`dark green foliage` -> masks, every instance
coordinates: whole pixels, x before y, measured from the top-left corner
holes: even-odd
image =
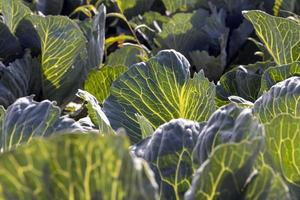
[[[36,0],[0,0],[0,199],[93,199],[140,200],[144,199],[189,200],[292,200],[300,198],[299,148],[300,132],[300,17],[291,12],[299,13],[299,3],[295,0],[131,0]]]

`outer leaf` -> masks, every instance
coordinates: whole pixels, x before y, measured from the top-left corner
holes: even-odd
[[[109,91],[111,86],[113,82],[127,70],[127,68],[123,66],[117,66],[113,67],[105,66],[98,70],[93,70],[89,73],[88,77],[85,82],[84,87],[84,89],[96,97],[97,100],[102,104],[109,95],[110,91]]]
[[[33,59],[27,52],[22,59],[18,59],[16,60],[8,66],[4,66],[4,65],[0,63],[0,89],[1,93],[0,98],[0,105],[7,107],[13,103],[17,99],[21,97],[27,96],[31,94],[40,94],[41,88],[40,69],[40,65],[37,59]]]
[[[218,11],[216,7],[212,7],[211,10],[211,14],[208,18],[204,27],[203,28],[204,33],[209,37],[209,46],[207,46],[205,50],[211,54],[211,57],[219,57],[219,67],[217,70],[215,66],[210,65],[208,64],[212,61],[206,64],[209,66],[204,66],[199,63],[194,63],[194,65],[198,68],[203,69],[207,77],[211,80],[218,81],[224,71],[226,65],[227,59],[227,50],[226,46],[228,42],[229,35],[229,31],[230,31],[226,26],[226,12],[223,10]],[[216,71],[215,73],[212,71]]]
[[[200,9],[193,13],[183,13],[175,14],[168,22],[163,24],[161,31],[156,39],[162,49],[165,48],[174,49],[182,53],[187,55],[189,51],[200,49],[202,50],[205,49],[205,45],[207,46],[207,41],[204,45],[204,39],[208,40],[208,36],[205,35],[201,30],[205,24],[206,20],[209,16],[209,12],[203,9]],[[203,19],[201,20],[193,20],[195,19]]]
[[[300,62],[296,62],[288,65],[285,65],[273,67],[268,68],[264,73],[262,77],[261,83],[260,94],[261,94],[268,91],[271,87],[277,83],[285,80],[293,76],[300,76]]]
[[[121,12],[125,13],[125,15],[129,17],[136,16],[143,13],[144,12],[150,10],[151,7],[154,2],[154,0],[116,0],[118,6],[121,11]]]
[[[195,0],[183,1],[185,0],[162,0],[167,10],[173,13],[176,11],[181,10],[179,11],[184,11],[192,9],[196,7],[197,3],[199,3],[199,1]]]
[[[243,48],[246,52],[246,56],[250,57],[249,50],[246,46],[246,50],[245,47],[246,42],[253,32],[253,28],[252,24],[245,19],[244,18],[242,22],[238,27],[233,30],[232,31],[228,40],[228,60],[238,59],[239,63],[252,63],[250,62],[245,62],[240,53]],[[234,14],[233,14],[232,18],[228,18],[230,19],[226,21],[228,22],[232,22],[232,25],[235,26],[234,22],[239,17]],[[235,3],[241,3],[247,8],[246,4],[243,4],[244,2],[239,1],[235,1]],[[245,8],[241,8],[243,9],[235,13],[241,13],[242,10],[245,10]],[[249,0],[247,1],[253,2],[256,0]]]
[[[294,116],[300,117],[300,77],[292,77],[284,81],[280,82],[275,85],[266,93],[265,93],[255,102],[253,111],[258,118],[263,123],[269,122],[277,116],[281,114],[290,114]]]
[[[212,153],[207,161],[199,168],[194,176],[193,180],[192,185],[188,191],[185,195],[185,200],[192,200],[196,199],[198,200],[221,199],[241,199],[242,190],[248,178],[251,173],[251,169],[254,163],[260,149],[261,145],[261,139],[257,139],[249,141],[246,140],[240,143],[235,143],[223,144],[217,147]]]
[[[244,12],[244,16],[252,23],[255,29],[257,34],[265,45],[269,52],[272,56],[275,62],[279,65],[289,64],[300,60],[300,25],[295,22],[295,21],[288,19],[277,17],[272,16],[260,11],[248,11]]]
[[[80,84],[82,79],[85,75],[83,71],[85,66],[84,63],[80,62],[86,55],[85,43],[86,43],[85,37],[77,25],[72,21],[66,17],[60,16],[49,16],[45,17],[33,16],[30,19],[35,27],[40,38],[41,44],[41,62],[43,77],[43,87],[44,97],[51,100],[56,100],[60,105],[68,97],[75,94]]]
[[[129,142],[124,136],[102,136],[91,134],[68,134],[46,140],[36,140],[28,145],[19,148],[14,151],[8,152],[0,156],[0,195],[1,199],[113,199],[152,200],[157,199],[157,187],[152,174],[147,165],[142,160],[131,157],[128,152]]]
[[[138,48],[133,46],[125,46],[121,48],[112,53],[108,56],[107,65],[110,66],[114,67],[115,66],[122,66],[129,67],[136,63],[141,62],[141,59],[138,57],[141,56],[141,49]]]
[[[258,62],[258,63],[247,65],[245,66],[241,65],[231,70],[223,75],[220,80],[217,87],[217,96],[218,100],[223,101],[228,101],[229,96],[238,96],[243,98],[249,101],[254,102],[258,97],[259,92],[261,83],[261,79],[262,75],[267,68],[276,64],[268,62],[264,63]]]
[[[22,3],[22,0],[1,0],[2,2],[2,8],[1,12],[3,16],[3,20],[6,25],[7,25],[11,32],[11,33],[15,33],[17,27],[20,21],[25,17],[31,13],[30,9]]]
[[[190,77],[189,68],[189,64],[185,57],[178,53],[172,50],[165,50],[145,63],[140,63],[133,66],[123,75],[115,81],[111,89],[111,94],[104,104],[104,110],[114,129],[121,127],[125,128],[132,142],[138,142],[141,138],[141,131],[135,115],[137,113],[147,118],[154,128],[175,118],[182,118],[189,119],[201,122],[207,120],[211,113],[215,110],[214,99],[215,91],[214,84],[209,82],[202,73],[196,74],[192,80]]]
[[[105,31],[106,9],[104,5],[101,5],[98,9],[98,14],[93,17],[93,19],[87,19],[84,21],[79,21],[78,23],[80,27],[84,33],[88,42],[86,45],[87,47],[88,55],[87,64],[89,68],[97,68],[101,66],[104,54],[105,32]]]
[[[5,115],[5,110],[3,106],[1,104],[0,109],[0,130],[3,129],[3,123]],[[2,131],[0,131],[0,143],[2,143]]]
[[[51,135],[56,132],[68,129],[74,130],[84,130],[81,126],[72,119],[65,117],[60,117],[61,113],[60,108],[54,105],[54,103],[47,100],[38,103],[33,100],[33,96],[21,98],[15,101],[15,103],[8,107],[5,116],[3,120],[3,124],[0,130],[1,136],[1,147],[5,151],[10,149],[18,145],[23,143],[27,143],[35,137],[46,137]]]
[[[81,90],[80,89],[77,93],[77,97],[78,96],[87,102],[86,106],[88,110],[89,117],[90,117],[93,123],[99,127],[100,133],[115,134],[115,133],[110,125],[110,123],[103,111],[95,97],[93,96],[89,93],[85,91]]]
[[[263,135],[262,128],[257,119],[253,115],[251,109],[247,108],[245,109],[240,107],[235,104],[230,104],[223,107],[216,111],[210,118],[198,138],[197,143],[194,149],[193,153],[194,161],[197,166],[201,166],[207,159],[213,150],[218,146],[225,143],[239,142],[243,140],[252,140],[252,139]]]
[[[247,186],[243,199],[248,200],[280,200],[284,199],[287,200],[291,200],[291,198],[288,187],[287,186],[280,176],[280,175],[275,173],[269,166],[264,165],[257,173],[255,176]]]
[[[225,22],[226,16],[226,12],[223,10],[218,11],[215,7],[211,12],[211,15],[207,10],[199,9],[192,13],[179,13],[174,15],[168,22],[163,24],[162,30],[156,38],[156,41],[159,45],[161,49],[169,48],[174,49],[182,53],[187,57],[191,57],[194,66],[199,70],[203,69],[206,76],[211,80],[218,80],[224,70],[226,63],[226,47],[229,30],[226,26]],[[212,63],[216,63],[216,59],[219,60],[218,68]]]
[[[21,54],[23,53],[21,46],[19,42],[16,37],[12,34],[6,25],[1,22],[0,23],[0,61],[8,63],[8,62],[12,61]]]
[[[300,189],[300,174],[299,170],[300,162],[298,155],[298,153],[300,150],[298,143],[300,139],[300,119],[292,116],[288,114],[282,114],[273,119],[271,122],[265,124],[265,130],[266,134],[265,138],[266,142],[265,152],[266,159],[275,169],[277,171],[282,174],[285,180],[292,185]],[[299,199],[300,195],[298,192],[298,197]]]
[[[160,199],[181,199],[189,187],[191,182],[191,178],[193,173],[192,160],[192,151],[196,143],[198,135],[203,127],[203,124],[183,119],[175,119],[161,126],[155,131],[151,137],[134,146],[134,150],[136,154],[146,160],[154,171],[156,175],[157,182],[160,183],[161,190]]]
[[[202,7],[209,7],[211,3],[213,3],[216,7],[225,9],[226,10],[231,14],[229,15],[235,16],[233,15],[239,16],[242,14],[241,11],[249,9],[253,9],[260,6],[262,10],[263,6],[261,5],[269,1],[267,0],[242,0],[244,1],[236,0],[229,0],[231,1],[225,0],[216,0],[212,2],[211,1],[200,1]],[[273,1],[271,3],[273,6]]]
[[[221,76],[223,72],[226,65],[226,53],[218,56],[217,57],[213,56],[210,56],[208,52],[206,51],[194,51],[190,53],[190,55],[192,62],[198,71],[203,70],[205,74],[205,76],[209,78],[211,80],[218,80]],[[227,48],[223,48],[224,51]]]
[[[20,22],[17,27],[15,35],[16,35],[23,49],[30,49],[32,55],[36,57],[39,57],[41,53],[41,41],[39,36],[34,26],[30,20],[28,18],[30,17],[27,17],[20,21]]]
[[[146,137],[150,137],[154,132],[155,131],[152,126],[151,124],[145,117],[138,114],[136,114],[137,120],[140,126],[141,131],[142,135],[142,138],[145,139]]]

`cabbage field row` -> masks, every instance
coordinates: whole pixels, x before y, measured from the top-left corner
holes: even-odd
[[[300,16],[300,0],[85,0],[0,0],[0,199],[16,200],[20,199],[121,200],[300,200]]]

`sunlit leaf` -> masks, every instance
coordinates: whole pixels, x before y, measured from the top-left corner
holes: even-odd
[[[154,180],[153,174],[143,160],[132,157],[128,152],[129,142],[124,136],[105,136],[93,134],[79,134],[69,134],[53,137],[47,140],[35,140],[27,145],[1,155],[0,156],[0,195],[1,199],[111,199],[154,200],[158,199],[157,189],[157,185]]]
[[[290,19],[277,17],[272,16],[261,11],[248,11],[244,12],[244,16],[252,23],[256,31],[256,33],[265,45],[271,55],[276,63],[276,64],[280,65],[289,64],[300,60],[300,25],[294,21]]]
[[[152,126],[150,122],[145,117],[138,114],[136,114],[137,120],[140,126],[141,131],[142,135],[143,140],[144,139],[152,135],[154,132],[155,131]]]
[[[44,98],[55,100],[60,104],[64,103],[69,98],[74,96],[85,75],[85,61],[87,54],[86,47],[85,49],[86,40],[80,29],[76,24],[68,18],[63,16],[49,16],[45,17],[35,16],[31,16],[30,20],[33,24],[40,38],[41,46],[41,65],[43,77],[43,90]]]
[[[121,35],[109,37],[110,38],[106,38],[105,43],[105,47],[106,49],[115,43],[124,43],[126,41],[131,41],[136,42],[136,40],[133,36],[127,35],[125,35],[121,34]]]
[[[284,199],[287,200],[291,200],[291,198],[288,187],[280,176],[280,175],[274,172],[270,166],[263,165],[259,170],[254,176],[251,181],[247,185],[247,187],[245,191],[244,198],[246,200],[280,200]]]
[[[180,11],[185,11],[189,10],[193,8],[196,8],[197,4],[201,1],[195,0],[191,0],[187,1],[183,0],[162,0],[168,12],[169,10],[172,13],[179,10]]]
[[[283,81],[293,76],[300,76],[300,62],[296,62],[291,64],[286,65],[271,67],[267,69],[264,73],[262,77],[261,83],[260,94],[264,94],[263,93],[268,91],[271,87],[279,82]]]
[[[109,121],[102,110],[102,109],[99,104],[95,97],[88,93],[88,92],[81,90],[80,89],[77,93],[77,95],[85,101],[86,101],[86,108],[87,106],[89,116],[94,124],[98,126],[100,133],[115,134],[115,133],[110,125],[110,123]]]
[[[15,33],[17,27],[20,21],[25,17],[29,15],[30,15],[31,12],[29,8],[22,3],[22,0],[1,0],[2,4],[2,8],[1,12],[3,17],[3,21],[8,27],[12,33]]]
[[[90,93],[94,96],[95,96],[99,103],[103,104],[103,103],[110,93],[110,88],[113,82],[128,69],[124,66],[116,66],[112,67],[108,66],[105,66],[98,70],[92,70],[89,74],[86,80],[84,85],[84,89]]]
[[[265,142],[266,140],[265,153],[266,159],[273,168],[282,175],[287,182],[292,186],[291,189],[293,190],[297,188],[296,199],[300,197],[299,189],[300,191],[300,174],[299,169],[300,161],[298,156],[298,152],[300,152],[300,149],[298,143],[300,139],[300,118],[292,116],[288,114],[283,114],[278,116],[268,123],[265,124]]]
[[[108,59],[106,63],[109,66],[113,66],[111,67],[117,66],[121,66],[130,67],[130,66],[139,62],[141,62],[141,59],[140,59],[142,51],[141,49],[133,46],[125,46],[121,48],[110,54],[107,59]]]
[[[207,120],[210,115],[215,109],[214,101],[215,91],[215,86],[204,77],[203,73],[196,74],[192,80],[190,77],[189,64],[185,57],[173,50],[165,50],[145,63],[141,63],[134,65],[118,79],[113,84],[108,98],[104,103],[104,111],[110,121],[113,128],[117,129],[121,127],[125,128],[132,142],[139,142],[142,136],[140,128],[136,118],[135,114],[143,115],[152,125],[155,128],[173,119],[179,118],[183,118],[201,122]]]

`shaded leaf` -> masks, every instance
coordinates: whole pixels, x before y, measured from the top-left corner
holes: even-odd
[[[36,57],[40,56],[41,52],[41,41],[39,35],[36,30],[34,26],[31,21],[27,18],[25,18],[21,20],[17,27],[15,35],[16,35],[23,49],[30,49],[31,53],[32,56]]]
[[[41,91],[40,65],[37,59],[32,58],[27,52],[22,59],[18,59],[6,66],[0,63],[0,89],[1,93],[0,98],[0,105],[7,107],[13,103],[16,99],[33,94],[39,95]]]
[[[85,4],[87,2],[84,0],[64,0],[64,2],[63,9],[61,14],[66,15],[70,15],[76,8],[81,6]]]
[[[45,15],[59,15],[61,12],[63,8],[64,2],[64,0],[36,0],[36,6],[37,10],[41,12]]]
[[[218,80],[221,76],[223,73],[224,69],[226,65],[226,53],[225,56],[220,55],[216,57],[214,56],[209,55],[207,51],[194,51],[190,53],[190,57],[193,64],[196,68],[197,71],[203,70],[206,77],[207,77],[211,80]]]
[[[101,66],[103,59],[104,54],[105,32],[106,9],[106,8],[103,4],[98,9],[98,14],[97,14],[91,19],[87,19],[84,21],[78,21],[78,23],[81,29],[84,33],[87,40],[88,41],[86,45],[88,54],[87,61],[87,66],[92,69],[93,68],[97,68]]]
[[[208,41],[208,37],[201,30],[205,24],[206,20],[209,16],[209,12],[203,9],[200,9],[192,13],[180,13],[176,14],[165,23],[162,26],[162,30],[155,39],[160,46],[161,49],[174,49],[185,55],[190,51],[195,50],[204,50],[207,45],[206,41]],[[203,20],[197,20],[201,18]],[[204,39],[206,44],[204,44]]]
[[[242,45],[244,45],[247,40],[252,33],[253,32],[253,28],[250,22],[249,22],[245,19],[244,19],[238,28],[234,29],[231,34],[228,40],[228,60],[233,60],[236,56],[238,60],[239,59],[239,55]],[[244,60],[241,60],[241,63],[245,63]],[[248,53],[245,55],[249,56],[249,52],[247,51]]]
[[[262,142],[261,137],[256,139],[247,141],[247,139],[239,143],[231,143],[219,145],[211,154],[206,162],[202,164],[195,174],[193,180],[191,187],[185,195],[185,200],[191,200],[198,199],[196,200],[221,199],[241,199],[242,190],[247,180],[251,173],[252,167],[260,150]]]
[[[217,87],[217,96],[218,100],[228,102],[228,98],[231,96],[238,96],[243,98],[246,100],[253,102],[258,98],[259,91],[261,86],[261,79],[262,75],[267,68],[276,64],[268,62],[256,62],[258,63],[247,65],[239,65],[223,75],[220,80]]]
[[[213,150],[222,144],[227,143],[239,142],[243,140],[252,140],[252,139],[263,135],[262,127],[252,113],[252,110],[248,108],[242,108],[233,103],[222,107],[214,112],[203,129],[198,138],[197,143],[193,151],[193,155],[194,161],[197,166],[201,166],[207,159]]]
[[[192,80],[190,77],[189,64],[185,57],[173,50],[162,51],[145,63],[141,63],[134,65],[118,79],[114,83],[111,89],[111,94],[104,104],[104,111],[110,121],[113,128],[117,129],[121,127],[125,128],[132,142],[137,142],[141,140],[141,131],[135,115],[137,113],[144,116],[152,125],[155,128],[175,118],[182,118],[189,119],[201,122],[207,120],[210,115],[215,109],[214,100],[215,90],[215,86],[206,79],[202,73],[196,74]]]
[[[28,97],[24,97],[17,100],[10,106],[8,107],[3,120],[3,124],[0,130],[1,136],[1,146],[5,152],[6,151],[19,145],[23,143],[27,143],[31,141],[34,137],[47,137],[57,132],[68,129],[73,131],[78,130],[83,130],[83,128],[76,122],[74,120],[67,117],[61,117],[61,110],[54,103],[47,100],[41,102],[37,102],[33,100],[33,95]]]
[[[177,50],[192,60],[192,63],[199,72],[202,68],[206,76],[211,80],[218,80],[225,68],[227,60],[226,48],[229,30],[225,24],[226,12],[223,10],[218,11],[214,6],[209,14],[208,10],[200,9],[192,13],[179,13],[174,15],[168,22],[163,24],[162,30],[155,39],[156,43],[158,43],[160,49],[168,48]]]
[[[129,142],[124,136],[101,136],[94,134],[67,134],[45,140],[36,140],[27,145],[1,155],[0,158],[0,193],[1,199],[103,199],[129,199],[136,200],[145,199],[152,200],[157,199],[157,187],[152,174],[145,162],[139,159],[132,158],[128,152]],[[9,177],[15,177],[13,180]]]
[[[0,23],[0,61],[3,62],[7,63],[12,61],[23,53],[23,51],[20,44],[18,40],[10,31],[6,25],[1,22]]]
[[[203,127],[203,124],[183,119],[176,119],[162,125],[155,131],[151,137],[144,140],[133,148],[136,154],[146,160],[155,173],[157,182],[160,183],[161,192],[160,197],[162,199],[181,199],[190,186],[193,173],[192,160],[192,151],[196,143],[198,135]]]

